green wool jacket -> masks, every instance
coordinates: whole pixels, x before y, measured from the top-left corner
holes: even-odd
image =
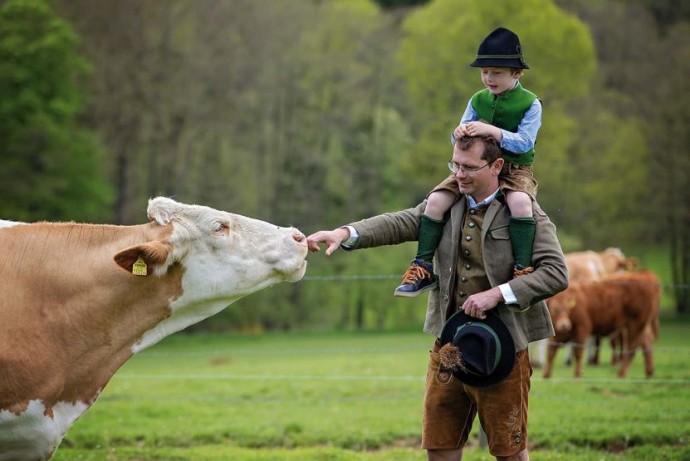
[[[487,89],[480,90],[471,97],[471,104],[479,119],[505,130],[516,133],[524,115],[537,97],[535,94],[523,88],[518,81],[516,87],[497,96],[493,94]],[[534,149],[518,154],[502,149],[504,159],[508,162],[520,165],[532,165],[534,158]]]
[[[513,278],[514,261],[508,226],[510,219],[510,212],[504,200],[497,198],[488,205],[481,228],[481,247],[486,275],[490,286],[494,287],[508,282],[518,301],[519,308],[510,308],[500,303],[495,309],[512,334],[517,351],[526,349],[529,342],[552,337],[554,333],[550,315],[544,300],[565,289],[568,284],[568,273],[561,247],[557,238],[555,226],[537,204],[533,201],[533,213],[536,220],[536,231],[533,254],[533,273]],[[448,317],[456,312],[457,270],[462,254],[460,247],[463,236],[463,218],[467,205],[467,198],[463,196],[451,207],[450,217],[444,227],[441,240],[434,259],[434,267],[439,280],[438,286],[429,293],[424,331],[438,337]],[[396,244],[418,240],[420,215],[424,212],[426,200],[414,208],[380,215],[350,224],[359,233],[359,239],[353,250]]]

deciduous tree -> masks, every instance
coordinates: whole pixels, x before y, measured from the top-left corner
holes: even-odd
[[[77,37],[69,24],[57,17],[46,0],[9,0],[0,7],[0,130],[2,167],[0,171],[0,215],[14,220],[59,219],[70,216],[74,219],[102,219],[108,217],[109,188],[103,173],[101,148],[93,132],[80,125],[78,117],[85,101],[81,79],[88,69],[88,63],[77,53]]]

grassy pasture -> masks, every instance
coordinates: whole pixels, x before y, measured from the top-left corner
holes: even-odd
[[[365,333],[330,333],[243,335],[175,335],[130,360],[113,379],[90,411],[72,427],[53,460],[256,460],[366,460],[426,460],[425,452],[418,448],[425,367],[432,338],[418,332],[369,332]],[[532,460],[690,460],[690,322],[666,320],[662,322],[662,337],[656,345],[656,374],[652,380],[645,379],[639,354],[627,379],[615,379],[615,370],[608,363],[608,349],[602,353],[603,365],[585,368],[585,378],[573,381],[571,368],[564,367],[560,352],[552,380],[544,381],[536,369],[530,396],[530,443]],[[476,423],[474,438],[463,459],[470,461],[492,459],[486,449],[478,446]]]

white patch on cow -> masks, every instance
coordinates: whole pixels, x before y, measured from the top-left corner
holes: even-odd
[[[587,261],[587,265],[590,275],[592,279],[597,279],[601,277],[602,273],[602,268],[601,270],[599,263],[598,265],[595,261],[589,260],[591,261]]]
[[[0,228],[4,228],[11,227],[22,224],[26,224],[25,223],[12,221],[4,220],[0,220]]]
[[[0,425],[3,429],[0,433],[0,446],[2,450],[0,454],[0,461],[17,460],[41,460],[48,459],[58,446],[69,428],[89,407],[90,403],[79,402],[75,403],[59,402],[52,409],[52,417],[45,415],[46,408],[41,400],[32,400],[25,411],[19,415],[6,410],[0,410]]]

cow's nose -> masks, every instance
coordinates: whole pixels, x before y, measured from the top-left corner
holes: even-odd
[[[555,323],[555,330],[560,333],[565,333],[570,331],[572,327],[571,322],[568,320],[561,320]]]
[[[306,245],[307,244],[306,237],[303,233],[299,232],[297,232],[293,234],[292,238],[298,243]]]

